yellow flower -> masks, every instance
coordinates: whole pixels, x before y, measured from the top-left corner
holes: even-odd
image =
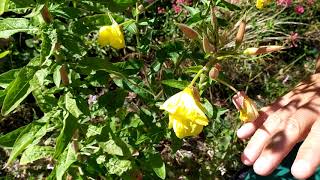
[[[169,128],[173,128],[175,133],[178,138],[183,138],[187,136],[197,136],[202,130],[204,126],[208,125],[208,120],[204,112],[204,109],[199,100],[199,96],[197,92],[193,90],[193,87],[187,87],[182,91],[176,94],[171,97],[160,106],[160,109],[166,110],[169,114]]]
[[[241,121],[245,122],[249,122],[255,120],[259,115],[258,110],[255,103],[247,96],[246,96],[244,92],[238,92],[232,99],[234,104],[239,111],[240,111],[240,115],[239,117]]]
[[[256,2],[256,6],[258,9],[262,9],[263,7],[268,5],[271,1],[272,0],[257,0]]]
[[[125,47],[125,43],[124,36],[121,30],[119,25],[115,22],[113,24],[109,26],[105,26],[101,27],[99,31],[98,42],[102,47],[109,45],[116,49],[121,49]]]

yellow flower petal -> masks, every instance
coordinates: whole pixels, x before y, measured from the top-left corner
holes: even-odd
[[[182,120],[184,119],[178,119],[173,116],[170,117],[173,119],[173,128],[175,133],[178,138],[183,138],[189,136],[196,136],[200,134],[203,128],[203,126],[192,122],[193,121]]]
[[[171,97],[166,101],[164,103],[160,108],[169,112],[169,128],[173,128],[178,138],[182,138],[188,136],[195,136],[199,134],[202,130],[204,125],[205,127],[208,123],[208,120],[203,110],[204,109],[197,97],[192,87],[187,87],[182,91],[176,94]]]
[[[125,47],[125,44],[124,37],[119,25],[114,23],[110,26],[105,26],[101,27],[99,31],[98,42],[102,47],[109,45],[114,48],[116,49],[120,49]]]
[[[259,113],[255,103],[243,92],[238,92],[237,94],[233,96],[232,100],[237,109],[240,111],[240,115],[239,117],[241,121],[245,122],[249,122],[255,120],[259,115]]]

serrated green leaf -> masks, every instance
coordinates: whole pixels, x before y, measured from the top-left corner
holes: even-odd
[[[75,100],[70,92],[68,92],[65,96],[65,104],[66,108],[74,117],[78,118],[83,114],[81,110],[79,109],[76,99]]]
[[[172,79],[168,80],[162,80],[161,83],[170,87],[176,88],[182,90],[186,88],[190,83],[189,81],[179,80]]]
[[[32,162],[37,160],[40,159],[52,156],[54,153],[54,148],[50,146],[40,146],[34,145],[36,146],[31,146],[26,149],[23,153],[20,160],[20,165],[25,165]]]
[[[73,116],[70,114],[63,114],[63,113],[60,115],[64,116],[63,125],[63,127],[59,135],[56,140],[56,147],[54,157],[57,158],[65,149],[69,143],[73,135],[74,131],[77,127],[77,119]]]
[[[71,142],[64,151],[62,155],[61,155],[55,168],[54,172],[56,175],[56,179],[58,180],[62,180],[64,174],[68,169],[77,159],[77,155],[74,149],[73,148]]]
[[[124,152],[123,152],[121,147],[119,145],[118,146],[114,140],[110,140],[104,143],[100,143],[101,148],[102,146],[103,151],[109,154],[114,155],[123,156],[124,154]]]
[[[39,67],[38,67],[40,62],[40,58],[34,58],[34,59],[30,61],[28,65],[22,68],[19,72],[16,78],[7,88],[7,93],[5,97],[1,111],[2,115],[7,115],[11,112],[32,92],[32,88],[30,88],[30,86],[29,82],[37,71]]]
[[[109,174],[114,174],[119,176],[133,168],[132,167],[131,161],[127,160],[122,160],[115,158],[110,158],[108,162],[105,165],[105,166],[107,169]]]
[[[0,138],[0,146],[5,147],[13,147],[14,143],[20,134],[27,126],[23,126],[19,128],[4,135],[1,135]]]
[[[38,30],[37,28],[33,27],[29,24],[29,20],[22,18],[5,18],[7,19],[0,20],[0,38],[8,38],[12,35],[19,32],[34,33]]]
[[[5,88],[7,88],[10,83],[15,80],[15,79],[17,75],[20,70],[21,69],[14,69],[10,70],[0,75],[0,87]]]
[[[54,29],[52,25],[47,25],[43,27],[42,26],[41,33],[42,31],[41,36],[42,41],[40,55],[41,62],[43,62],[49,59],[53,53],[57,42],[57,34],[56,29]]]
[[[23,152],[27,146],[31,144],[35,140],[37,140],[45,135],[49,127],[46,125],[42,123],[35,122],[30,124],[29,124],[21,133],[15,142],[13,146],[13,148],[9,158],[7,162],[7,165],[11,164],[21,152]]]

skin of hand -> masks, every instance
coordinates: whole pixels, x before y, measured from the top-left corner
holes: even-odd
[[[250,139],[241,156],[242,162],[246,165],[253,165],[253,168],[256,173],[263,176],[269,175],[281,162],[294,146],[298,142],[304,141],[299,150],[291,169],[291,173],[298,179],[304,179],[310,177],[315,171],[320,164],[320,74],[318,71],[316,74],[312,75],[306,80],[302,82],[291,91],[269,106],[262,108],[259,116],[255,121],[244,124],[237,130],[237,136],[241,139]],[[317,61],[320,62],[320,57]]]

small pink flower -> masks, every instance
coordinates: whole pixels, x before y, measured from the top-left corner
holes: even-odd
[[[175,13],[177,14],[181,12],[182,10],[181,6],[174,4],[172,6]]]
[[[304,12],[304,7],[301,5],[297,5],[295,8],[295,12],[298,14],[303,14]]]
[[[276,2],[278,6],[282,6],[287,7],[291,5],[292,4],[292,0],[277,0],[277,2]]]
[[[165,8],[161,7],[157,7],[157,10],[158,14],[165,14],[166,12]]]

